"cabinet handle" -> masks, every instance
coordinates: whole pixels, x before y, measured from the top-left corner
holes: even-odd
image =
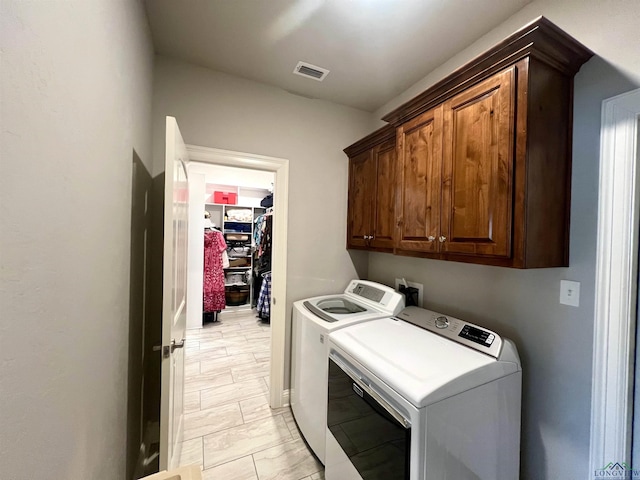
[[[365,234],[363,237],[364,240],[367,240],[368,238],[367,234],[366,236]]]
[[[444,243],[446,240],[446,236],[440,236],[439,239],[440,243]]]
[[[374,236],[372,235],[368,237],[370,241],[371,240],[374,239]]]
[[[431,235],[432,236],[428,236],[427,239],[429,242],[433,242],[435,239],[435,237]]]

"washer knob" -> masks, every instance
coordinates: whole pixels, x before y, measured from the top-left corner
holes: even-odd
[[[448,327],[449,325],[449,319],[444,316],[440,316],[436,318],[435,322],[435,326],[439,329],[443,329]]]

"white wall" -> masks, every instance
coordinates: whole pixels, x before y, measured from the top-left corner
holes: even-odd
[[[437,68],[404,92],[388,102],[374,113],[374,118],[379,118],[423,91],[528,23],[543,15],[607,61],[614,68],[633,81],[640,82],[640,56],[637,52],[640,48],[640,5],[638,0],[538,0],[531,3],[448,61]]]
[[[188,247],[188,267],[186,315],[187,315],[186,325],[188,329],[202,328],[203,298],[204,243],[204,237],[202,233],[204,229],[204,207],[205,175],[201,173],[195,173],[190,167],[188,173],[189,200]]]
[[[189,172],[201,173],[205,175],[205,183],[233,186],[248,187],[258,189],[268,190],[273,188],[275,174],[271,172],[219,165],[207,164],[199,162],[193,162],[189,164]]]
[[[465,318],[493,329],[515,340],[523,361],[522,479],[590,479],[594,473],[588,471],[592,374],[592,361],[598,185],[600,114],[601,100],[634,88],[640,80],[640,3],[636,1],[552,0],[534,2],[376,112],[377,118],[411,98],[539,15],[544,15],[599,55],[582,67],[575,80],[574,140],[573,155],[570,267],[524,271],[370,253],[368,278],[388,283],[398,276],[425,284],[425,306]],[[559,285],[561,278],[581,281],[580,308],[559,305]],[[631,459],[610,459],[629,463]]]
[[[170,115],[176,117],[186,142],[190,144],[290,159],[287,308],[290,313],[292,301],[311,296],[342,291],[350,279],[358,276],[351,257],[345,248],[346,232],[347,158],[341,150],[372,130],[373,123],[369,113],[330,103],[296,96],[279,89],[162,57],[156,57],[154,97],[154,156],[158,173],[162,168],[164,117]],[[356,263],[364,258],[355,254]]]
[[[135,152],[151,168],[151,102],[153,51],[143,6],[137,1],[112,0],[72,1],[26,1],[4,0],[0,3],[2,118],[0,193],[0,245],[2,284],[0,291],[0,460],[0,477],[8,479],[125,479],[128,323],[129,319],[129,267],[132,160]]]

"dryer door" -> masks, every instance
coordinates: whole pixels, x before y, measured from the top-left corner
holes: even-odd
[[[388,480],[409,480],[411,429],[410,422],[388,402],[367,385],[356,379],[357,375],[346,371],[330,357],[329,362],[327,423],[328,429],[344,454],[363,480],[383,479]],[[328,475],[332,470],[330,453],[327,449],[326,464]]]

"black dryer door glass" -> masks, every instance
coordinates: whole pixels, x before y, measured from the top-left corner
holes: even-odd
[[[329,360],[327,425],[334,437],[359,473],[363,480],[409,480],[409,460],[411,428],[407,428],[391,415],[370,395],[347,375],[333,360]]]

